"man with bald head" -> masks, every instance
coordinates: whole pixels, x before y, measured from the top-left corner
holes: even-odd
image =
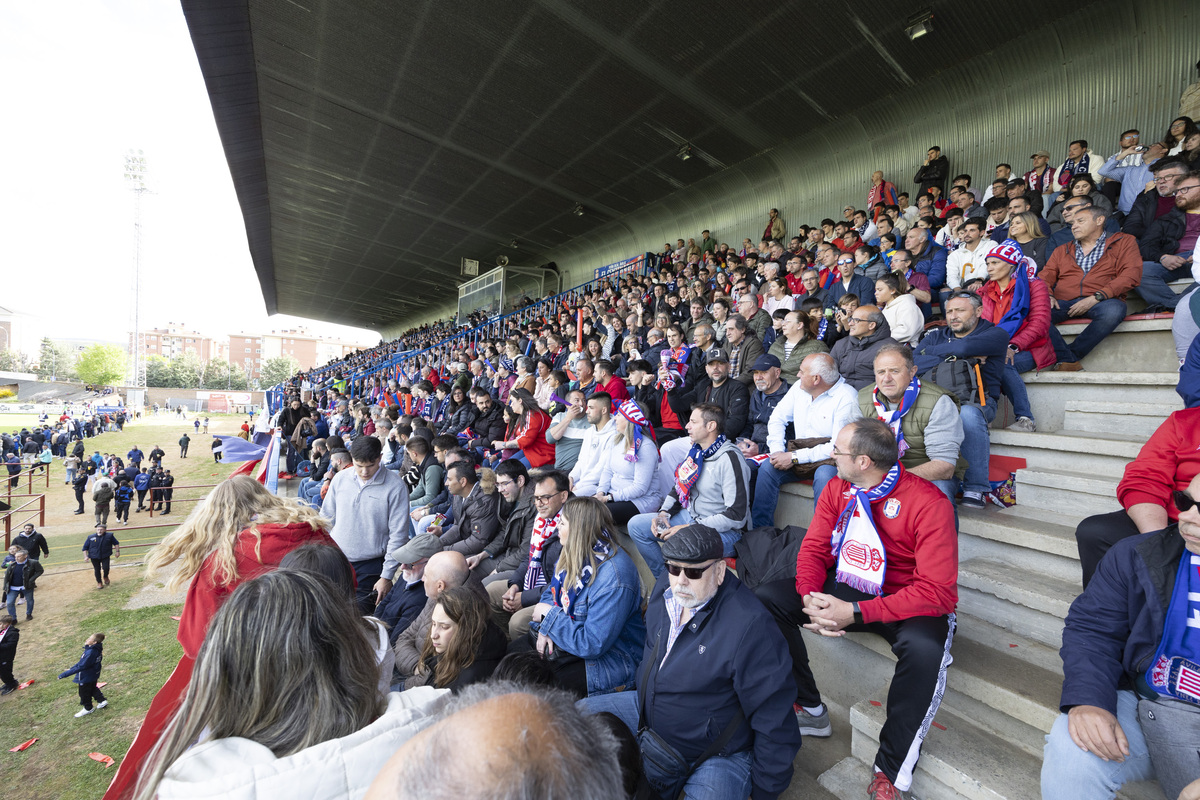
[[[396,656],[394,684],[411,677],[420,658],[420,653],[429,633],[432,623],[432,614],[438,598],[446,589],[467,585],[478,592],[483,599],[487,600],[487,593],[478,579],[472,577],[464,555],[458,552],[448,550],[430,555],[424,571],[423,580],[427,600],[423,610],[397,638],[393,648]],[[404,558],[407,551],[415,552],[428,545],[430,539],[438,539],[432,534],[421,534],[409,542],[408,546],[400,548],[392,554],[396,559]]]
[[[438,720],[402,745],[375,778],[363,800],[609,800],[629,795],[623,785],[618,740],[602,718],[581,713],[568,693],[522,686],[507,682],[488,682],[469,685],[445,707]]]
[[[758,467],[752,502],[752,528],[773,526],[780,485],[803,479],[797,472],[797,467],[813,480],[814,498],[818,499],[824,487],[836,474],[836,468],[831,462],[834,437],[844,425],[860,417],[856,391],[841,375],[832,357],[826,353],[814,353],[803,359],[796,381],[771,413],[767,427],[768,460]],[[797,437],[789,442],[784,435],[790,422]]]

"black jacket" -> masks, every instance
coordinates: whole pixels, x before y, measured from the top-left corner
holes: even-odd
[[[944,155],[940,155],[927,164],[923,164],[915,173],[913,181],[919,185],[919,192],[925,192],[931,187],[936,185],[942,189],[944,194],[949,171],[948,160]]]
[[[8,628],[0,639],[0,664],[4,664],[11,665],[14,659],[20,635],[19,629],[15,625]]]
[[[722,432],[730,441],[747,434],[747,425],[749,417],[749,390],[746,385],[730,377],[719,387],[713,387],[711,380],[706,375],[697,381],[693,390],[684,397],[688,408],[688,416],[693,405],[704,403],[710,403],[721,407],[725,413],[725,424]],[[677,404],[670,402],[674,411]],[[686,422],[686,418],[681,416],[681,420]]]
[[[465,498],[455,495],[452,500],[453,524],[442,531],[441,540],[448,548],[467,556],[476,554],[485,549],[495,538],[499,530],[498,505],[499,493],[488,494],[478,482]]]
[[[1149,229],[1151,225],[1156,219],[1158,208],[1158,202],[1161,197],[1156,188],[1138,195],[1129,213],[1121,226],[1121,231],[1140,239]]]
[[[555,568],[562,550],[562,545],[557,534],[543,544],[541,567],[547,586],[553,578]],[[508,581],[508,585],[522,587],[529,567],[529,553],[527,548],[521,563]],[[528,607],[538,603],[545,589],[545,585],[527,591],[522,588],[520,596],[522,607]]]
[[[37,579],[44,573],[44,567],[36,560],[28,557],[23,566],[22,586],[31,591],[36,590]],[[14,560],[6,569],[3,584],[3,592],[6,597],[13,583],[13,578],[17,564]]]
[[[468,448],[482,447],[490,448],[493,441],[504,439],[506,428],[502,407],[494,401],[486,414],[478,414],[471,426],[474,436],[467,444]]]
[[[397,582],[375,609],[375,616],[389,626],[389,645],[394,646],[398,637],[424,609],[427,599],[423,581],[418,581],[409,587],[397,573]]]
[[[1184,211],[1176,207],[1152,222],[1146,232],[1137,238],[1142,258],[1146,261],[1159,262],[1162,256],[1176,254],[1179,248],[1179,242],[1186,233],[1187,217]]]
[[[496,561],[495,571],[500,573],[513,571],[519,567],[523,559],[527,559],[532,536],[533,525],[537,516],[536,508],[532,498],[533,493],[531,487],[527,487],[515,506],[509,509],[506,501],[501,501],[500,511],[501,525],[499,533],[487,548]]]
[[[39,559],[39,554],[49,555],[49,551],[47,541],[43,535],[35,530],[28,537],[25,533],[20,534],[12,540],[12,544],[26,550],[29,554],[30,558]]]

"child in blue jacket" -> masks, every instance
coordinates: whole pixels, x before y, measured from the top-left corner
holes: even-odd
[[[74,681],[77,685],[82,709],[73,716],[80,718],[92,713],[97,709],[107,707],[108,701],[97,687],[102,665],[104,633],[92,634],[85,642],[82,657],[74,666],[60,674],[57,678],[61,679],[74,675]],[[98,700],[97,706],[93,708],[92,699]]]

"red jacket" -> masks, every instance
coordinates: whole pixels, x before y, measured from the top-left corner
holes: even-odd
[[[1117,488],[1117,496],[1125,510],[1139,503],[1150,503],[1164,507],[1171,521],[1179,517],[1171,496],[1173,490],[1185,490],[1200,471],[1200,407],[1175,411],[1162,423],[1141,449],[1136,459],[1127,465],[1124,475]]]
[[[1143,262],[1136,238],[1120,233],[1108,233],[1104,254],[1086,275],[1076,262],[1075,256],[1077,246],[1074,240],[1056,248],[1039,276],[1049,286],[1054,297],[1060,301],[1069,301],[1101,291],[1109,298],[1117,297],[1124,299],[1129,290],[1140,285]]]
[[[609,394],[615,407],[626,400],[630,399],[626,385],[623,379],[614,375],[608,383],[600,386],[600,390]]]
[[[539,409],[531,411],[528,424],[516,439],[518,446],[528,460],[532,467],[540,467],[555,460],[555,446],[546,441],[546,432],[550,425],[550,417],[543,411]]]
[[[190,583],[181,617],[177,638],[189,658],[195,659],[211,619],[240,583],[276,568],[285,555],[304,544],[315,543],[337,546],[329,535],[306,524],[280,525],[267,524],[259,528],[261,543],[247,529],[239,533],[234,552],[239,579],[229,585],[217,585],[214,580],[216,570],[213,556],[209,556]]]
[[[864,622],[893,622],[920,616],[940,616],[953,612],[957,604],[958,544],[953,507],[939,488],[901,467],[901,477],[895,489],[886,497],[872,503],[873,519],[885,549],[887,560],[882,597],[859,602]],[[836,476],[822,493],[797,558],[796,589],[801,596],[822,590],[836,561],[831,552],[831,533],[846,501],[849,483]],[[897,516],[890,520],[884,513],[886,502],[894,499],[900,503]]]
[[[1044,369],[1056,363],[1056,355],[1048,337],[1050,324],[1050,295],[1048,286],[1039,278],[1030,279],[1030,308],[1026,319],[1010,341],[1022,350],[1030,353],[1033,357],[1038,370]],[[982,302],[982,317],[997,325],[1011,305],[1015,282],[1010,280],[1007,290],[1002,293],[995,281],[988,280],[979,292]]]

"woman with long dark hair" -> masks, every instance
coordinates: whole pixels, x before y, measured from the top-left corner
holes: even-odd
[[[426,685],[458,692],[468,685],[488,679],[506,654],[508,642],[506,634],[493,621],[486,601],[472,589],[462,586],[440,592],[432,614],[430,631],[422,650],[413,678],[405,681],[405,688]]]
[[[468,400],[465,390],[459,386],[454,386],[450,393],[450,404],[447,409],[446,418],[439,430],[439,434],[452,435],[456,436],[474,423],[477,413],[477,408]]]
[[[509,406],[519,418],[517,425],[517,435],[512,439],[494,441],[493,446],[496,450],[517,449],[521,452],[515,456],[525,464],[527,468],[544,466],[555,459],[554,446],[546,441],[546,431],[550,425],[550,417],[536,402],[531,394],[524,389],[514,388],[510,394]]]

